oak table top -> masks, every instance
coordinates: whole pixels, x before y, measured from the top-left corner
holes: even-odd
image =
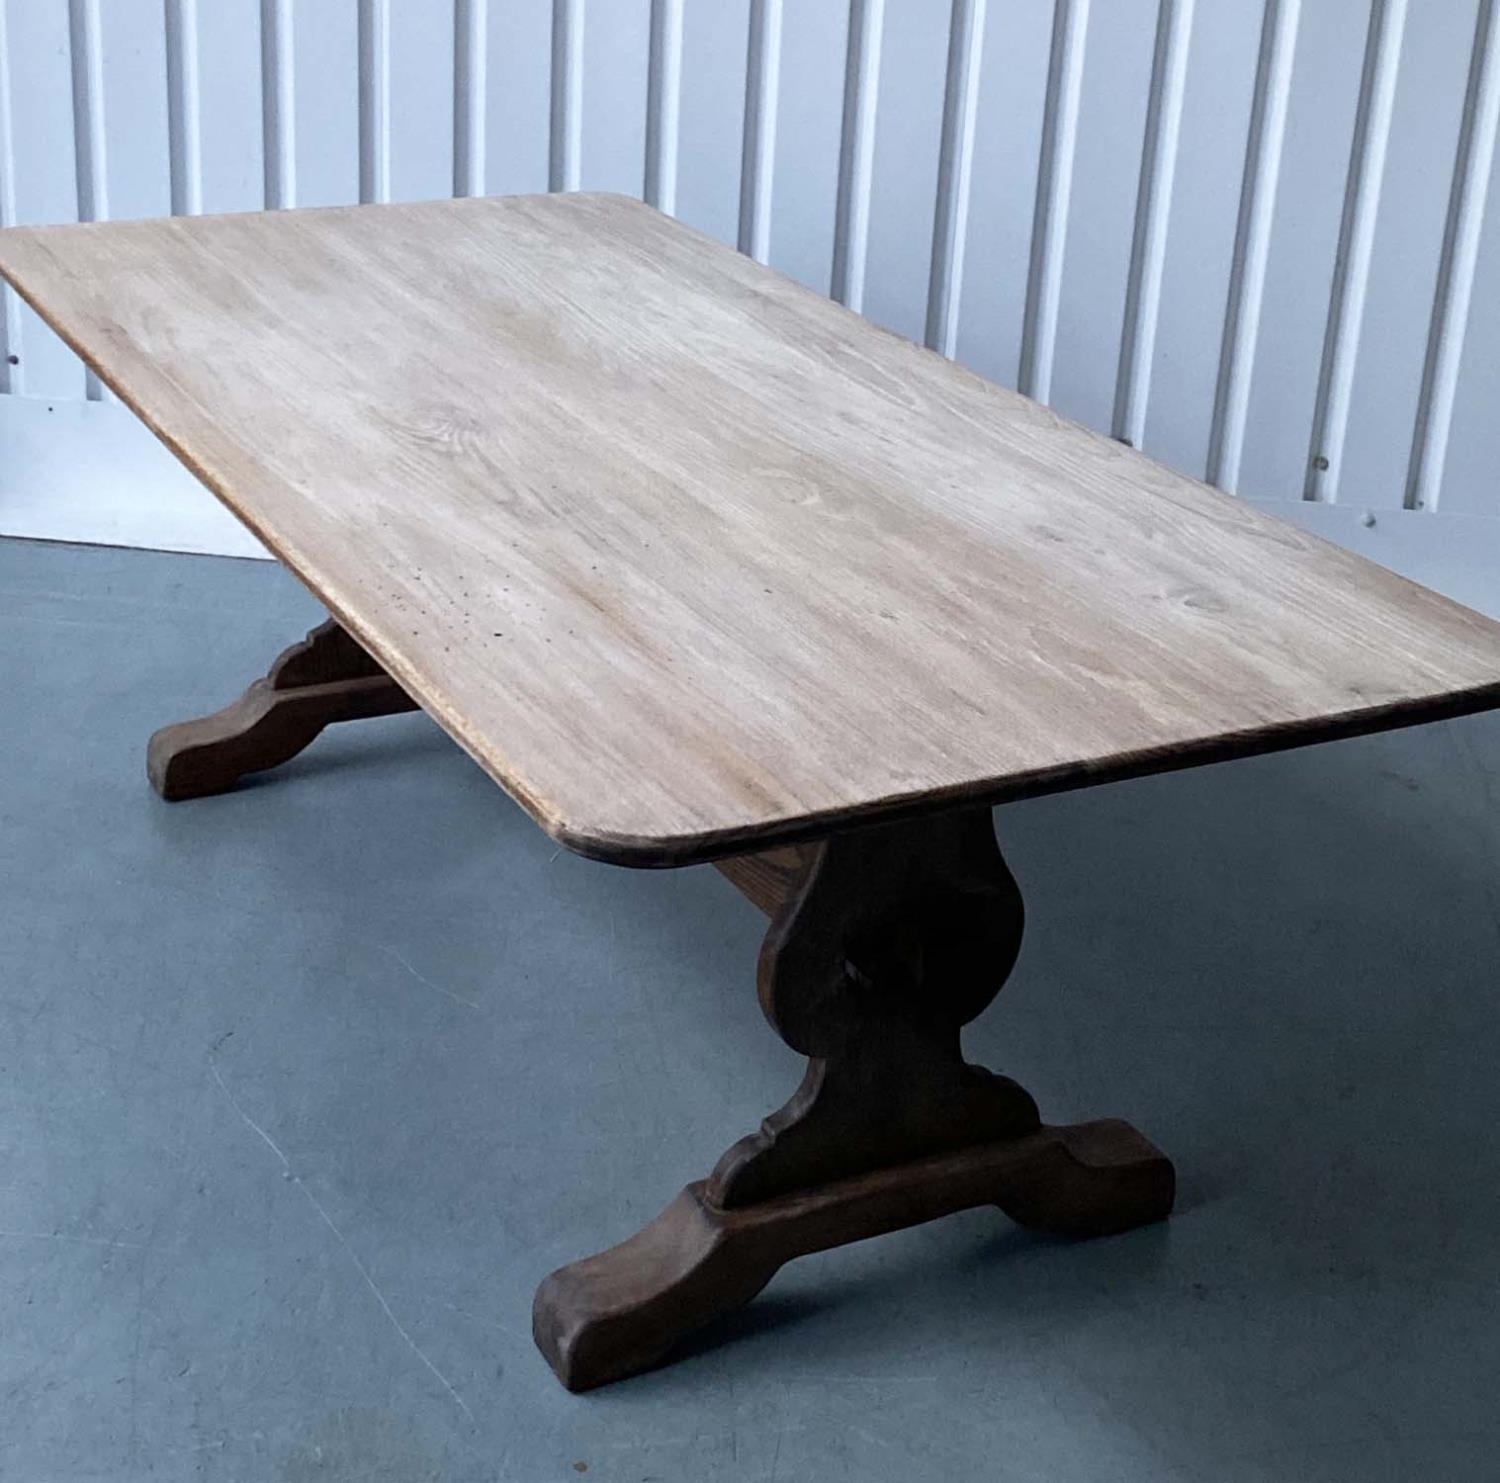
[[[0,271],[181,459],[318,594],[347,629],[555,838],[585,853],[625,863],[673,864],[779,843],[942,804],[1003,799],[1500,705],[1500,625],[1069,421],[881,329],[656,211],[619,197],[581,194],[19,229],[0,232]]]

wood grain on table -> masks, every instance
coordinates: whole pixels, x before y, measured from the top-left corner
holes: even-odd
[[[643,205],[607,195],[556,195],[20,229],[0,232],[0,272],[550,834],[582,852],[629,863],[670,864],[816,834],[852,821],[968,799],[1013,797],[1500,704],[1500,625],[1076,425],[860,318]]]

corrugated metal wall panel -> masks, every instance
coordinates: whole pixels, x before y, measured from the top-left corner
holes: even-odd
[[[1496,0],[902,0],[72,0],[0,0],[0,224],[574,187],[635,192],[889,325],[1188,470],[1257,497],[1500,514],[1500,193],[1491,189],[1500,101]],[[0,314],[0,393],[72,400],[100,394],[57,339],[7,293]]]

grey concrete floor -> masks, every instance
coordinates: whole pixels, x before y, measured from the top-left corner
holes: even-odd
[[[1464,1483],[1500,1477],[1500,993],[1500,721],[1480,718],[1012,806],[996,822],[1029,904],[1028,940],[1012,982],[966,1038],[971,1056],[1016,1074],[1055,1119],[1126,1115],[1177,1158],[1181,1209],[1168,1225],[1086,1245],[1037,1240],[982,1211],[797,1263],[678,1365],[581,1398],[558,1388],[528,1338],[530,1295],[546,1270],[633,1230],[789,1091],[799,1065],[761,1021],[750,986],[761,920],[713,871],[627,872],[562,854],[421,715],[337,728],[282,772],[220,799],[168,807],[145,787],[143,742],[155,725],[222,704],[319,615],[288,577],[266,564],[0,541],[0,1478],[25,1483],[133,1479],[598,1480],[1257,1480]]]

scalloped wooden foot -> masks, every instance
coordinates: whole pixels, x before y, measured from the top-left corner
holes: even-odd
[[[1116,1120],[1046,1127],[1024,1088],[963,1060],[958,1032],[991,1001],[1017,958],[1023,919],[1020,895],[995,843],[987,808],[838,836],[811,846],[720,862],[721,871],[772,917],[758,968],[761,1005],[784,1040],[809,1056],[807,1075],[788,1104],[724,1154],[709,1179],[688,1186],[656,1219],[623,1243],[551,1273],[536,1293],[532,1327],[537,1345],[565,1387],[586,1390],[649,1368],[709,1321],[751,1300],[788,1260],[982,1205],[995,1205],[1022,1225],[1065,1236],[1103,1236],[1161,1219],[1172,1209],[1176,1180],[1171,1162],[1133,1127]]]
[[[335,620],[328,620],[279,656],[266,676],[253,682],[240,698],[214,714],[162,727],[149,739],[146,768],[151,785],[165,800],[178,801],[227,791],[244,775],[278,766],[301,752],[330,723],[409,711],[417,705]]]
[[[990,1203],[1023,1225],[1067,1236],[1105,1236],[1164,1218],[1173,1206],[1174,1170],[1168,1158],[1125,1122],[1101,1121],[1065,1127],[1045,1127],[1024,1137],[913,1162],[744,1208],[726,1209],[712,1202],[707,1180],[689,1185],[650,1225],[615,1247],[556,1271],[541,1284],[533,1308],[534,1339],[559,1379],[571,1391],[587,1390],[650,1368],[665,1358],[682,1339],[752,1299],[788,1260]]]

